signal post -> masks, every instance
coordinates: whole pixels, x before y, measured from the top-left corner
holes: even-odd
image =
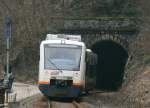
[[[11,35],[12,29],[12,21],[10,17],[6,17],[5,20],[5,29],[6,45],[7,45],[6,48],[6,65],[4,66],[5,70],[5,73],[3,78],[1,79],[0,80],[0,108],[4,108],[5,107],[5,103],[8,103],[8,91],[11,90],[12,82],[14,82],[10,79],[12,79],[12,75],[10,63],[10,41],[11,37],[12,33]]]

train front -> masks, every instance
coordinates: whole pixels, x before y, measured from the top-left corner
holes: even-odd
[[[85,52],[84,54],[86,48],[85,47],[84,43],[70,40],[65,40],[59,39],[57,40],[49,40],[43,41],[40,47],[40,61],[39,68],[40,66],[39,73],[39,88],[41,92],[45,95],[49,97],[78,97],[83,89],[84,89],[85,82],[84,78],[85,74]]]

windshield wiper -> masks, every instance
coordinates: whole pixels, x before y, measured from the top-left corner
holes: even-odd
[[[48,60],[58,71],[62,73],[63,71],[59,68],[58,67],[55,63],[52,62],[51,58],[48,58]]]

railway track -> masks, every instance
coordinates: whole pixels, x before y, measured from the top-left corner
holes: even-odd
[[[68,103],[64,102],[52,101],[48,101],[48,108],[83,108],[80,103],[76,102],[77,101],[69,102],[70,103],[66,102]]]
[[[93,105],[85,101],[80,102],[74,101],[60,101],[48,100],[48,99],[44,97],[40,97],[42,98],[37,102],[36,101],[33,108],[94,108],[96,107],[92,106]]]

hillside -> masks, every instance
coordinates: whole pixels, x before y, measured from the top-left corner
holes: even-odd
[[[13,29],[12,48],[11,53],[12,51],[11,60],[12,64],[14,68],[16,75],[26,72],[32,76],[33,74],[37,74],[38,68],[37,70],[39,55],[39,44],[41,40],[45,39],[45,35],[49,32],[57,32],[64,27],[64,18],[68,18],[68,17],[81,19],[80,18],[112,16],[135,16],[137,12],[136,11],[136,7],[134,2],[131,2],[119,0],[109,0],[105,1],[101,0],[67,0],[56,0],[54,1],[50,0],[46,1],[36,0],[21,0],[23,1],[18,0],[14,0],[14,1],[9,0],[3,1],[4,0],[0,1],[0,36],[0,50],[1,48],[0,57],[1,57],[0,61],[1,65],[4,64],[5,49],[4,28],[4,20],[5,16],[11,16],[13,21]],[[19,78],[18,76],[17,79]]]

